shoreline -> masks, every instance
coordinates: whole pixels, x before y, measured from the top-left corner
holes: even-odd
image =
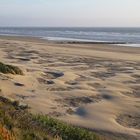
[[[1,36],[0,34],[0,39],[5,39],[19,41],[25,41],[43,44],[49,44],[56,47],[66,47],[64,48],[68,47],[68,48],[70,47],[75,48],[75,44],[76,46],[76,48],[85,49],[90,49],[102,51],[114,52],[131,53],[131,52],[134,53],[139,54],[140,47],[134,46],[133,47],[126,44],[108,44],[104,43],[106,44],[100,43],[102,44],[98,43],[97,44],[95,43],[87,43],[87,44],[82,42],[78,43],[79,42],[74,43],[76,42],[71,42],[71,43],[66,41],[60,42],[55,41],[51,41],[36,37],[19,36]],[[86,48],[85,46],[86,44]]]
[[[36,37],[32,36],[16,35],[0,35],[0,38],[16,39],[18,38],[22,40],[36,40],[49,43],[50,41],[50,43],[67,44],[82,44],[89,45],[87,44],[92,45],[96,44],[103,45],[113,45],[121,47],[131,47],[135,48],[140,47],[140,44],[131,43],[131,42],[115,41],[96,41],[81,39],[76,39],[64,38],[64,40],[58,39],[54,40],[56,39],[46,39],[51,37]]]
[[[123,46],[122,44],[122,46],[115,44],[117,45],[113,44],[92,44],[76,43],[77,44],[73,43],[61,42],[57,43],[59,42],[45,40],[37,37],[33,37],[19,36],[1,36],[0,34],[0,39],[4,39],[8,40],[6,39],[13,41],[17,41],[21,42],[26,41],[30,43],[39,43],[41,45],[49,45],[56,48],[70,48],[77,50],[78,49],[82,49],[83,51],[86,50],[93,50],[103,52],[109,52],[116,53],[120,52],[121,53],[133,53],[138,54],[140,53],[140,49],[139,47],[135,47]],[[102,55],[103,58],[104,53]],[[65,49],[61,49],[63,50]],[[106,56],[106,53],[105,54]],[[139,62],[139,59],[138,60]]]
[[[117,134],[130,135],[129,138],[133,137],[136,139],[140,136],[139,120],[136,119],[139,115],[140,100],[138,92],[140,89],[140,83],[139,79],[140,75],[140,48],[124,47],[102,44],[76,44],[49,42],[37,38],[15,37],[5,37],[0,36],[0,58],[2,62],[20,67],[24,71],[24,76],[5,75],[1,74],[0,82],[2,91],[0,95],[13,99],[18,100],[24,104],[28,104],[31,108],[31,112],[45,114],[49,115],[72,124],[78,126],[95,130],[106,133],[107,132],[113,135]],[[137,123],[137,127],[133,125]],[[132,116],[129,119],[128,115]]]

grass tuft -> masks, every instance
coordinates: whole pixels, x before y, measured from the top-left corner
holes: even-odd
[[[14,74],[15,76],[15,74],[19,75],[23,75],[23,73],[21,69],[16,66],[8,65],[1,62],[0,63],[0,72],[6,74]]]

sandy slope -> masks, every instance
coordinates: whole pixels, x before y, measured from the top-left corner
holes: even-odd
[[[29,104],[32,112],[39,113],[48,114],[73,124],[92,129],[109,132],[133,135],[138,139],[140,136],[140,111],[139,113],[140,105],[140,48],[135,48],[117,47],[109,45],[93,45],[63,44],[47,43],[43,41],[33,39],[7,38],[0,38],[0,61],[10,64],[13,64],[20,67],[24,72],[25,76],[17,76],[0,74],[0,88],[2,91],[0,94],[9,98],[19,100],[23,103]],[[19,86],[20,85],[17,83],[24,84]]]

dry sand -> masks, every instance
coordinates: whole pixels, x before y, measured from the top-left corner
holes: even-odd
[[[140,63],[140,48],[119,47],[119,46],[88,44],[76,44],[58,43],[48,42],[32,38],[31,39],[16,37],[0,37],[0,61],[9,64],[19,66],[24,72],[24,76],[8,75],[0,74],[0,89],[2,90],[0,94],[12,99],[18,100],[22,103],[30,105],[32,113],[38,113],[47,114],[72,124],[91,129],[101,132],[107,135],[108,133],[114,135],[115,138],[124,139],[140,139]],[[129,135],[129,138],[124,136]]]

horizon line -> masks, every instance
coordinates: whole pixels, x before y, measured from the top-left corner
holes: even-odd
[[[140,26],[0,26],[0,28],[140,28]]]

